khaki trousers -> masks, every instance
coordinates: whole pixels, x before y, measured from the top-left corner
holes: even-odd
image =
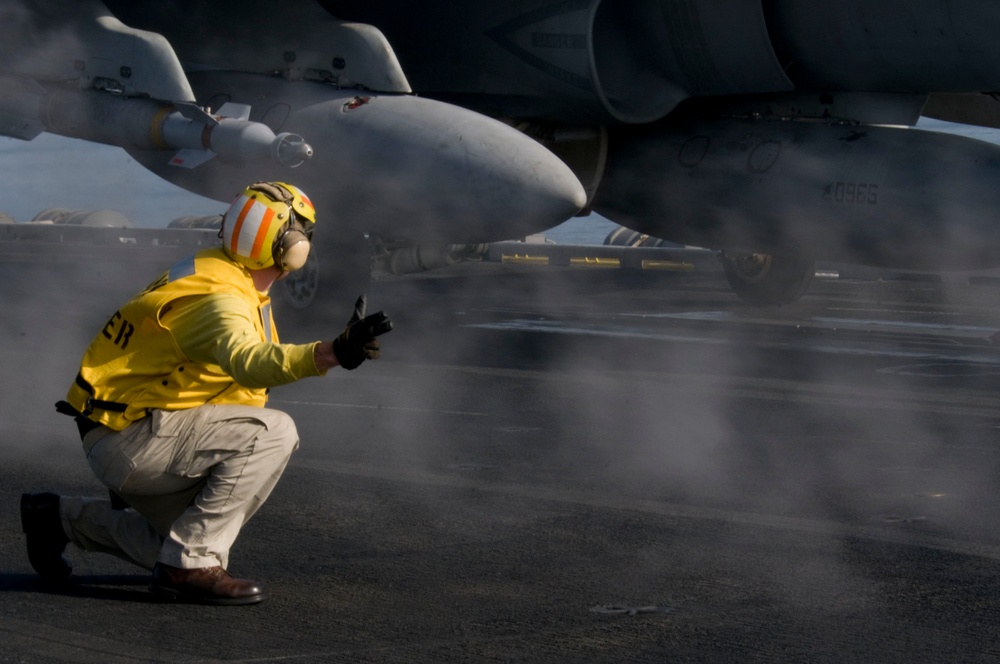
[[[118,432],[100,426],[83,439],[88,461],[98,479],[132,505],[130,509],[114,510],[106,499],[60,497],[60,511],[65,529],[72,542],[84,550],[111,553],[151,569],[157,561],[180,568],[228,567],[229,551],[242,527],[270,495],[299,442],[294,422],[284,412],[248,406],[208,405],[184,411],[158,411]]]

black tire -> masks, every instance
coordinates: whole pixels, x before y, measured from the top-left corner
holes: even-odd
[[[810,258],[794,257],[755,253],[723,253],[722,258],[723,268],[728,281],[733,290],[742,300],[755,305],[786,305],[797,301],[807,290],[815,273],[815,261]]]

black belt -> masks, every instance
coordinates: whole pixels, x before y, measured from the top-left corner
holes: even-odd
[[[75,379],[76,384],[90,395],[85,405],[85,411],[81,414],[85,416],[89,416],[95,408],[112,412],[124,413],[127,408],[127,404],[94,398],[95,390],[91,384],[83,377],[81,373],[78,373]]]

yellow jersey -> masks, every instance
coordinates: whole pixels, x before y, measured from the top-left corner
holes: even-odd
[[[146,416],[150,409],[179,410],[207,404],[239,404],[265,406],[269,388],[311,376],[323,375],[315,366],[314,343],[298,345],[280,344],[271,313],[271,298],[255,289],[250,272],[227,257],[221,249],[207,249],[179,262],[113,314],[85,351],[79,374],[68,392],[67,401],[88,419],[118,431]]]

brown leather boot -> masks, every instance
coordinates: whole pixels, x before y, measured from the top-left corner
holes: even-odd
[[[257,603],[263,600],[264,595],[261,587],[256,581],[234,578],[220,566],[206,568],[186,569],[174,567],[158,562],[154,566],[150,590],[159,597],[166,600],[221,605],[239,605]]]
[[[48,581],[65,581],[72,573],[72,564],[62,555],[69,540],[63,529],[59,512],[59,496],[51,493],[22,494],[20,504],[22,528],[26,536],[29,562],[38,574]]]

